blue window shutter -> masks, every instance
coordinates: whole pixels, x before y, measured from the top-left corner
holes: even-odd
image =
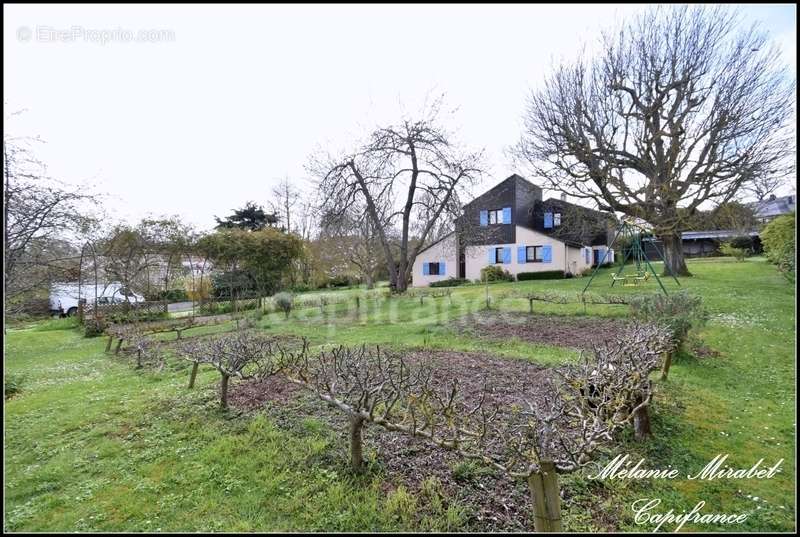
[[[425,262],[423,264],[423,275],[429,275],[429,263]]]
[[[552,260],[552,248],[550,245],[546,245],[542,247],[542,261],[546,263],[550,263]]]
[[[553,213],[551,212],[546,212],[544,215],[544,227],[545,229],[549,229],[553,228]]]
[[[443,275],[442,276],[446,274],[446,266],[445,261],[440,261],[439,266],[439,275]]]
[[[492,264],[496,263],[495,252],[494,248],[489,248],[487,251],[487,263]]]
[[[518,246],[517,251],[518,255],[517,256],[517,262],[521,264],[526,262],[526,247],[524,246]]]
[[[511,224],[511,207],[506,207],[504,208],[503,209],[503,224]]]
[[[483,210],[481,211],[480,212],[480,226],[488,226],[488,210]]]
[[[503,250],[503,264],[510,264],[511,262],[511,248],[509,247],[504,247]]]

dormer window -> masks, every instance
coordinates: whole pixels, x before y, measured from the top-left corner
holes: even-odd
[[[489,224],[499,224],[503,223],[503,214],[501,208],[496,210],[490,210],[488,214],[489,218]]]

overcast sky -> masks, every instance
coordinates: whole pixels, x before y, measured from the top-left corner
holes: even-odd
[[[213,226],[213,215],[225,215],[248,200],[266,203],[271,185],[285,176],[304,185],[304,164],[315,147],[346,147],[349,140],[376,124],[398,119],[402,106],[413,111],[426,96],[444,92],[465,145],[486,150],[491,172],[480,191],[515,172],[503,151],[518,139],[526,96],[561,58],[572,59],[582,46],[595,43],[600,30],[643,8],[635,5],[377,6],[4,6],[4,84],[5,132],[17,135],[39,135],[48,142],[36,150],[53,176],[72,183],[91,182],[110,196],[106,207],[116,218],[134,220],[146,215],[177,214],[203,228]],[[745,20],[760,20],[781,47],[794,72],[796,59],[796,6],[741,6]],[[27,110],[9,120],[9,112]]]

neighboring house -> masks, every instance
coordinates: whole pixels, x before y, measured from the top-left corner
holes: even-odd
[[[772,195],[767,199],[750,204],[754,212],[757,219],[762,223],[766,223],[779,216],[791,213],[796,211],[796,195],[791,195],[779,197]]]
[[[412,285],[416,287],[427,286],[434,282],[455,277],[480,281],[482,267],[496,265],[514,275],[525,272],[558,271],[575,275],[595,265],[602,259],[616,227],[616,218],[611,214],[593,210],[556,199],[542,200],[542,190],[517,174],[511,176],[465,206],[464,213],[454,231],[430,245],[417,256],[413,268]],[[604,262],[613,262],[612,250]]]
[[[758,231],[722,230],[709,230],[707,231],[690,231],[681,233],[683,253],[686,258],[698,257],[709,257],[721,255],[720,245],[725,242],[737,237],[748,236],[752,239],[752,248],[755,253],[762,251]],[[642,244],[646,257],[651,261],[660,261],[663,253],[663,244],[661,240],[656,240],[652,237],[642,237]]]

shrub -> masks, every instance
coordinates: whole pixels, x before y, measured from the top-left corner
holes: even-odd
[[[732,239],[731,241],[725,242],[720,245],[720,250],[723,256],[734,257],[738,261],[743,261],[750,254],[750,250],[745,248],[736,247]]]
[[[4,398],[8,399],[18,394],[21,390],[22,385],[24,381],[24,377],[19,375],[10,374],[6,374],[4,377]]]
[[[555,270],[553,271],[529,272],[523,272],[517,274],[517,280],[520,281],[536,280],[555,279],[562,279],[566,277],[565,271]]]
[[[349,276],[345,275],[341,275],[335,276],[329,278],[326,284],[329,287],[347,287],[353,285],[353,280]]]
[[[293,307],[293,295],[289,293],[283,292],[276,294],[273,298],[274,302],[276,306],[279,310],[283,311],[287,319],[289,316]]]
[[[702,298],[684,291],[680,291],[667,296],[660,294],[643,295],[631,297],[629,302],[633,316],[644,321],[651,322],[664,326],[669,330],[676,348],[681,348],[691,328],[703,325],[709,316],[702,305]]]
[[[795,281],[795,213],[781,216],[771,221],[762,231],[760,235],[765,254],[769,261],[776,265],[781,273],[790,281]]]
[[[481,269],[481,282],[504,281],[513,281],[514,277],[508,271],[503,269],[499,266],[494,265],[490,265]]]
[[[302,283],[296,285],[291,288],[292,293],[304,293],[313,290],[312,286],[307,284]]]
[[[469,283],[469,279],[452,277],[445,280],[433,282],[428,287],[450,287],[463,285]]]
[[[108,325],[108,323],[104,317],[100,316],[96,317],[88,317],[84,319],[85,337],[89,338],[96,337],[103,335]]]
[[[163,290],[158,293],[155,300],[178,301],[184,301],[189,300],[186,289],[171,289],[169,290]]]
[[[196,301],[207,300],[212,295],[213,289],[211,281],[209,277],[205,277],[201,278],[186,278],[184,282],[185,286],[185,294],[188,300]]]

